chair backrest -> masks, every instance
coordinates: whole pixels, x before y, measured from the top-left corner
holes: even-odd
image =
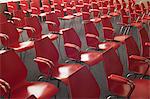
[[[91,47],[97,48],[100,41],[99,40],[99,34],[96,27],[93,22],[89,21],[90,22],[85,22],[84,27],[85,31],[86,41],[88,46]]]
[[[50,60],[55,64],[58,64],[59,54],[56,48],[50,39],[51,38],[46,37],[42,39],[36,41],[35,44],[36,55],[37,57],[41,57],[46,58]]]
[[[149,36],[148,38],[148,33],[144,27],[142,29],[141,28],[139,32],[140,34],[140,40],[141,44],[142,48],[141,46],[142,55],[145,57],[149,57],[150,55],[150,48],[147,46],[145,46],[145,43],[150,41]]]
[[[121,10],[121,2],[120,4],[119,0],[116,0],[117,10]]]
[[[8,9],[8,11],[12,13],[14,13],[12,12],[18,9],[17,4],[16,2],[9,2],[7,3]]]
[[[63,32],[63,38],[65,43],[70,43],[75,44],[81,48],[81,41],[78,35],[74,29],[72,28],[67,28],[69,29],[65,29]]]
[[[120,60],[117,54],[113,48],[108,49],[103,55],[104,63],[105,74],[106,72],[107,77],[111,75],[112,74],[114,74],[122,76],[123,72],[123,65],[122,65]]]
[[[25,25],[28,27],[33,27],[35,30],[35,32],[31,31],[32,30],[27,30],[27,35],[28,33],[29,38],[40,38],[42,34],[42,27],[40,22],[39,21],[38,17],[34,16],[32,17],[25,17]]]
[[[100,89],[97,82],[96,81],[92,74],[87,68],[88,67],[82,67],[82,69],[80,69],[77,73],[76,71],[75,75],[69,77],[69,86],[71,91],[71,95],[70,95],[72,99],[86,99],[84,98],[89,99],[99,99],[100,97]]]
[[[143,2],[141,4],[141,8],[144,13],[146,13],[146,8]]]
[[[82,17],[83,21],[89,21],[90,19],[90,13],[88,12],[82,12]]]
[[[0,70],[1,68],[0,72],[1,70],[0,74],[0,78],[3,79],[10,84],[11,89],[14,90],[12,89],[16,87],[16,85],[20,85],[23,81],[25,81],[27,73],[26,67],[25,66],[19,57],[13,50],[8,50],[10,51],[4,51],[1,53],[0,54]]]
[[[5,15],[3,14],[5,13],[0,13],[0,23],[4,23],[7,22],[7,19]]]
[[[106,39],[114,39],[115,33],[113,30],[113,28],[112,24],[110,20],[110,17],[104,17],[100,19],[102,19],[103,31],[103,35],[105,36],[102,36]]]
[[[10,38],[6,40],[3,38],[1,40],[3,45],[8,47],[12,45],[13,44],[17,44],[19,39],[19,34],[16,28],[13,23],[9,22],[4,23],[0,24],[0,28],[1,26],[0,31],[0,32],[5,34]]]
[[[40,6],[34,2],[30,2],[30,6],[32,10],[32,14],[40,14],[41,13],[40,8]],[[35,7],[37,9],[32,9],[32,7]]]
[[[109,17],[103,17],[102,19],[102,23],[103,27],[106,27],[113,28],[112,24]]]
[[[49,21],[56,23],[57,27],[61,26],[60,25],[60,22],[56,14],[57,13],[52,12],[47,14],[46,15],[46,20]],[[48,26],[49,26],[49,25],[48,24]],[[51,27],[50,26],[50,28],[51,28]]]
[[[79,51],[81,48],[81,41],[79,37],[73,28],[69,28],[63,31],[63,33],[64,45],[68,43],[71,44],[78,46],[79,50],[76,49],[72,47],[66,47],[65,45],[65,48],[66,54],[68,58],[72,58],[78,60],[80,60],[80,51]]]
[[[21,19],[21,21],[18,21],[14,20],[14,23],[17,28],[21,28],[25,26],[25,20],[24,22],[25,14],[23,11],[23,10],[17,10],[13,12],[13,16]]]
[[[24,0],[20,0],[20,4],[24,4],[19,6],[21,7],[21,9],[26,11],[30,8],[29,7],[28,1]]]
[[[82,9],[83,12],[89,12],[90,6],[88,5],[84,5]]]
[[[132,70],[137,70],[138,72],[139,68],[135,68],[137,67],[135,65],[131,65],[135,63],[135,61],[129,58],[131,55],[136,55],[140,56],[140,52],[138,46],[135,41],[133,37],[132,36],[128,37],[125,41],[126,50],[127,58],[128,66],[129,70],[133,71]],[[135,72],[136,71],[134,71],[134,72]]]
[[[140,52],[138,46],[136,42],[132,36],[128,37],[125,41],[125,42],[127,54],[128,57],[132,55],[140,55]]]

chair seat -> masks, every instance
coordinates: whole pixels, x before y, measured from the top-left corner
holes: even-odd
[[[85,6],[83,5],[76,5],[76,7],[83,8]]]
[[[30,82],[25,82],[24,84],[20,85],[20,87],[15,90],[11,93],[11,98],[18,98],[16,99],[20,98],[24,98],[24,99],[32,95],[33,95],[37,98],[39,99],[46,98],[48,99],[49,98],[55,95],[58,91],[58,89],[53,85],[49,83],[43,82],[34,82],[28,83]]]
[[[49,34],[51,33],[43,35],[42,34],[42,38],[49,37],[52,41],[57,39],[58,37],[58,35],[56,34]]]
[[[150,93],[149,92],[150,88],[149,84],[150,86],[150,80],[141,79],[143,80],[139,79],[135,79],[137,80],[134,80],[135,86],[135,88],[131,95],[130,99],[137,99],[138,96],[138,99],[149,99],[150,97]]]
[[[130,37],[129,35],[123,35],[119,36],[115,36],[114,39],[116,41],[120,41],[118,42],[124,43],[126,39]]]
[[[111,48],[112,46],[115,50],[116,49],[120,47],[120,44],[116,42],[104,42],[98,45],[99,49],[105,50]]]
[[[18,52],[20,52],[25,51],[34,47],[34,41],[24,41],[26,42],[21,42],[16,44],[12,44],[9,48],[11,48]]]
[[[149,20],[150,20],[150,16],[145,16],[144,19]]]
[[[76,17],[72,15],[68,15],[61,18],[64,20],[69,20],[74,18]]]
[[[92,66],[98,63],[102,60],[102,53],[94,51],[89,51],[87,52],[81,52],[81,61],[83,61],[84,62],[90,66]]]
[[[112,12],[111,11],[110,16],[119,16],[120,14],[116,12]]]
[[[89,20],[95,23],[97,23],[101,22],[101,18],[94,18],[92,19]]]
[[[132,24],[131,22],[131,26],[138,27],[136,28],[141,28],[142,26],[142,24],[138,22],[137,24],[137,22],[133,22]]]
[[[53,77],[63,81],[66,85],[67,84],[69,83],[67,80],[69,77],[70,76],[82,68],[83,66],[79,64],[60,64],[56,66],[57,67],[53,69],[52,74]]]
[[[82,13],[80,12],[76,12],[78,13],[74,13],[73,15],[78,17],[82,16]]]

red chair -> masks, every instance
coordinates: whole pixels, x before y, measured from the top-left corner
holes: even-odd
[[[65,47],[66,54],[69,59],[74,60],[80,63],[84,63],[88,65],[89,66],[93,66],[101,61],[102,57],[101,58],[102,54],[101,52],[91,51],[82,51],[81,48],[81,42],[79,37],[73,28],[68,28],[65,30],[63,30],[64,48]]]
[[[19,4],[21,8],[24,12],[30,11],[29,8],[29,6],[28,1],[24,0],[20,0],[20,4]]]
[[[55,34],[49,34],[51,33],[46,34],[42,33],[42,27],[40,22],[39,21],[38,17],[34,16],[30,16],[25,18],[25,23],[26,27],[23,28],[27,30],[28,37],[35,40],[40,39],[44,37],[49,36],[50,39],[52,40],[56,40],[58,36]]]
[[[51,12],[51,5],[49,1],[50,0],[42,0],[41,3],[42,1],[42,5],[44,12],[48,12],[47,13]]]
[[[90,98],[99,99],[100,94],[100,90],[98,85],[96,81],[89,70],[88,70],[86,66],[83,66],[79,64],[62,64],[58,63],[59,56],[58,52],[56,48],[49,38],[45,38],[40,40],[39,40],[35,42],[35,46],[36,54],[37,57],[34,59],[38,64],[39,69],[41,72],[43,74],[49,77],[55,78],[62,81],[64,84],[68,86],[69,90],[70,96],[72,99],[83,98]],[[87,82],[89,83],[86,83]],[[89,89],[91,90],[88,90]]]
[[[101,22],[101,18],[96,17],[94,18],[90,18],[90,13],[88,12],[82,12],[82,18],[84,22],[93,21],[91,22],[97,23]]]
[[[122,6],[121,8],[121,4],[119,0],[116,0],[117,11],[119,11],[120,13]]]
[[[14,13],[12,12],[18,9],[18,5],[16,4],[19,2],[9,2],[7,3],[8,11],[12,13]]]
[[[102,21],[103,29],[103,33],[104,37],[103,35],[104,39],[105,39],[109,41],[117,42],[116,41],[123,43],[121,42],[125,42],[123,41],[129,36],[127,35],[121,35],[117,34],[113,28],[112,24],[110,20],[110,17],[101,17]]]
[[[58,91],[58,89],[53,85],[49,83],[43,82],[30,82],[26,81],[26,79],[27,71],[25,66],[17,54],[12,50],[8,51],[4,51],[0,53],[1,65],[0,63],[1,73],[0,78],[5,80],[10,86],[9,90],[10,89],[9,93],[8,93],[10,98],[27,98],[33,95],[37,98],[40,99],[44,99],[49,98],[55,95]],[[8,98],[7,95],[6,98]],[[19,71],[21,72],[16,72]]]
[[[46,15],[46,19],[45,24],[46,22],[49,30],[50,31],[53,33],[57,33],[61,30],[60,27],[60,22],[58,18],[56,13],[52,12],[47,14]]]
[[[44,12],[44,8],[42,6],[41,8],[40,2],[35,1],[31,1],[33,2],[30,2],[31,12],[32,14],[30,15],[34,16],[38,16],[42,17],[46,16],[46,12]]]
[[[12,18],[14,22],[14,25],[18,28],[23,28],[25,26],[25,22],[24,17],[25,19],[25,12],[24,14],[23,10],[20,9],[13,12],[13,17]]]
[[[146,86],[150,84],[150,81],[145,79],[133,79],[132,81],[124,77],[123,76],[123,67],[114,49],[110,49],[108,50],[103,54],[104,62],[104,69],[106,74],[107,80],[107,84],[109,89],[112,94],[116,96],[116,98],[119,98],[119,96],[121,97],[133,99],[140,98],[148,99],[150,96],[149,92],[146,90],[150,90],[150,88]]]
[[[98,50],[99,49],[105,49],[105,50],[111,47],[115,48],[116,50],[120,45],[120,43],[108,41],[109,42],[101,42],[100,39],[99,34],[93,22],[86,22],[84,25],[86,39],[87,45],[90,47]]]
[[[109,4],[110,2],[109,7],[110,5],[109,9],[110,7],[109,12],[110,10],[109,15],[115,17],[120,15],[119,11],[115,11],[117,7],[114,2],[114,0],[110,0]]]
[[[34,42],[32,41],[19,42],[19,34],[15,26],[13,26],[15,25],[9,22],[5,22],[7,23],[0,24],[1,29],[0,27],[0,33],[6,34],[8,37],[8,39],[2,38],[1,39],[2,44],[6,47],[9,48],[11,48],[18,52],[20,52],[30,49],[34,47]]]
[[[126,38],[125,42],[127,55],[128,65],[129,70],[134,72],[136,74],[142,74],[143,76],[146,75],[150,75],[149,62],[147,58],[145,57],[140,56],[140,52],[137,45],[132,36],[128,36],[130,37]]]

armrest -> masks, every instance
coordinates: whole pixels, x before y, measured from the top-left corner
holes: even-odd
[[[127,26],[129,25],[124,23],[118,22],[117,21],[117,25],[123,25]]]
[[[25,8],[26,4],[19,4],[20,6],[24,6]]]
[[[112,80],[114,80],[118,82],[131,85],[131,84],[134,85],[133,83],[134,82],[130,80],[121,76],[113,74],[111,74],[108,78]]]
[[[9,39],[9,36],[3,33],[0,33],[0,38],[4,38],[5,40]]]
[[[99,37],[93,34],[88,34],[90,33],[86,34],[86,37],[92,38],[96,38],[95,39],[99,40]]]
[[[107,27],[103,27],[104,30],[109,30],[114,32],[115,30],[113,28]]]
[[[130,57],[128,58],[132,59],[140,61],[144,61],[149,63],[150,61],[150,60],[144,57],[135,55],[128,56]]]
[[[42,63],[49,67],[50,68],[52,68],[51,64],[48,62],[44,60],[36,58],[34,58],[34,61],[37,63]]]
[[[31,27],[23,27],[24,30],[31,30],[32,32],[36,32],[35,28]]]
[[[80,47],[74,44],[68,43],[66,43],[65,42],[64,47],[67,47],[74,48],[80,52]]]
[[[54,63],[50,60],[46,58],[40,57],[36,57],[36,59],[44,60],[45,61],[49,63],[54,66]]]
[[[45,21],[46,24],[53,24],[51,25],[56,26],[58,25],[54,22],[50,21]]]
[[[21,19],[16,17],[12,17],[13,20],[21,21]]]
[[[1,79],[0,80],[0,86],[5,92],[5,93],[9,92],[11,88],[10,87],[9,82],[8,84],[5,80]]]
[[[126,97],[129,97],[133,91],[135,87],[135,83],[134,85],[133,81],[130,80],[118,75],[112,74],[107,78],[110,80],[113,82],[114,82],[114,84],[118,85],[119,83],[119,88],[121,83],[122,87],[126,86],[130,86],[129,87],[128,91],[126,95],[128,96]],[[127,90],[127,89],[126,88],[126,90]]]
[[[6,7],[11,8],[13,9],[14,7],[10,5]]]
[[[47,5],[43,5],[43,7],[48,8],[50,7]]]
[[[146,42],[145,45],[146,46],[150,47],[150,42]]]
[[[39,8],[33,7],[31,7],[31,9],[36,10]]]
[[[3,12],[6,14],[12,15],[11,14],[11,12],[5,11]]]
[[[55,9],[55,12],[61,12],[61,10],[57,9]]]

